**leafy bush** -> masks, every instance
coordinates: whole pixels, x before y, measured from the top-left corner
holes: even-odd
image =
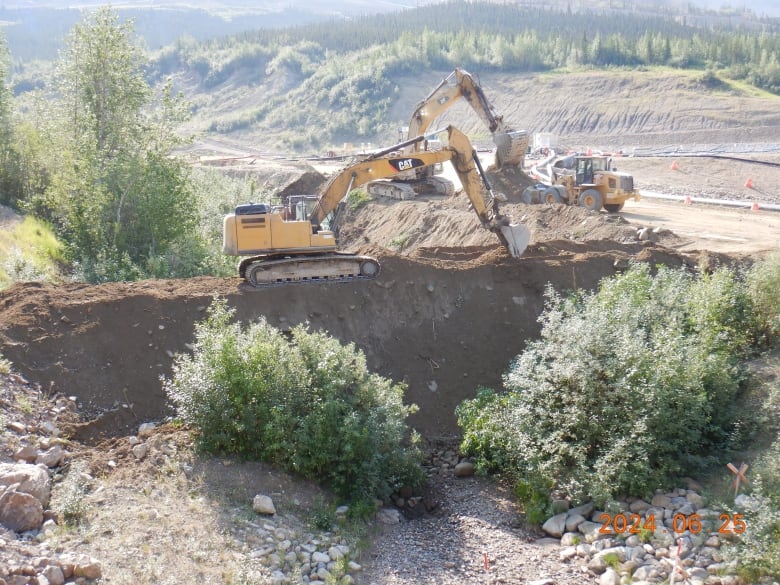
[[[347,206],[353,212],[372,200],[372,198],[365,189],[361,188],[350,190],[346,200]]]
[[[231,321],[234,313],[223,300],[214,300],[206,320],[197,325],[194,355],[179,355],[175,358],[172,378],[164,381],[165,390],[183,420],[198,429],[200,444],[205,450],[261,459],[325,483],[341,496],[361,500],[386,496],[404,485],[417,486],[422,479],[416,436],[410,436],[404,420],[414,409],[402,403],[404,386],[368,372],[364,355],[351,344],[343,345],[323,332],[309,332],[302,326],[295,327],[288,337],[263,320],[245,327]]]
[[[739,569],[742,576],[749,582],[756,582],[763,577],[780,578],[780,438],[759,459],[751,476],[753,488],[745,510],[745,521],[748,527],[737,544],[728,551],[739,559]]]
[[[748,272],[746,280],[749,294],[752,302],[756,309],[754,313],[754,328],[758,334],[756,342],[769,345],[780,338],[780,252],[775,252],[762,261],[754,264]]]
[[[744,440],[741,429],[752,426],[739,419],[750,415],[738,406],[747,371],[743,364],[755,335],[755,307],[746,287],[733,271],[724,269],[697,278],[684,271],[660,268],[654,277],[648,264],[635,264],[625,274],[603,281],[597,293],[580,293],[564,299],[549,288],[540,339],[529,343],[503,376],[507,392],[481,395],[458,408],[459,421],[464,433],[462,449],[488,470],[496,467],[531,485],[530,495],[546,484],[577,501],[591,497],[601,504],[621,494],[644,495],[670,482],[676,474],[689,473],[710,463],[718,453]]]

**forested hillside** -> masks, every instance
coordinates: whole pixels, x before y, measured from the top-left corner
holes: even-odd
[[[775,94],[780,93],[780,26],[770,21],[754,21],[755,29],[693,27],[669,18],[626,12],[552,10],[515,5],[457,0],[392,14],[278,30],[262,30],[200,43],[182,41],[162,51],[153,61],[151,74],[158,79],[174,74],[183,86],[202,95],[194,105],[206,112],[210,122],[204,127],[210,132],[229,133],[260,126],[291,148],[304,148],[369,138],[388,131],[387,114],[401,88],[397,80],[404,76],[431,76],[430,72],[462,67],[471,71],[514,73],[593,69],[639,69],[661,67],[706,72],[705,85],[717,86],[722,78],[742,81]],[[226,87],[243,87],[255,96],[244,103],[240,94],[226,99],[220,92]],[[212,103],[206,93],[219,97]]]

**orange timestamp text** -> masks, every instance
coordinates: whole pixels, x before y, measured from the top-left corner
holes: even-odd
[[[602,525],[598,533],[615,534],[639,534],[645,531],[655,532],[656,527],[655,515],[649,515],[643,522],[641,515],[633,513],[628,516],[622,513],[614,515],[603,512],[598,518]],[[703,529],[702,520],[699,514],[684,515],[677,513],[672,518],[672,531],[676,533],[683,533],[687,531],[693,534],[699,534]],[[720,513],[717,534],[741,534],[745,532],[747,527],[743,514],[734,514]]]

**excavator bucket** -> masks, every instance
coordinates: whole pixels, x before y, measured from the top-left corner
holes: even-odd
[[[509,252],[512,257],[517,257],[521,256],[529,244],[531,237],[531,232],[527,226],[520,224],[512,224],[500,227],[500,233]]]
[[[530,138],[527,132],[523,131],[510,131],[508,132],[496,132],[493,136],[494,143],[496,144],[496,166],[500,168],[507,165],[521,166],[523,164]]]

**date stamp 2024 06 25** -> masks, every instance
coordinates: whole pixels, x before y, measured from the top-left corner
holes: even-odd
[[[602,525],[598,533],[607,534],[641,534],[645,532],[656,532],[656,519],[654,515],[650,515],[642,521],[642,517],[638,514],[631,514],[627,516],[621,513],[615,515],[604,513],[599,516],[599,521]],[[672,518],[672,532],[679,534],[687,532],[694,534],[700,534],[705,528],[701,516],[695,513],[687,515],[677,513]],[[717,534],[741,534],[745,532],[747,527],[743,514],[734,513],[734,514],[721,513],[718,518]],[[707,528],[707,533],[713,533],[714,525]]]

